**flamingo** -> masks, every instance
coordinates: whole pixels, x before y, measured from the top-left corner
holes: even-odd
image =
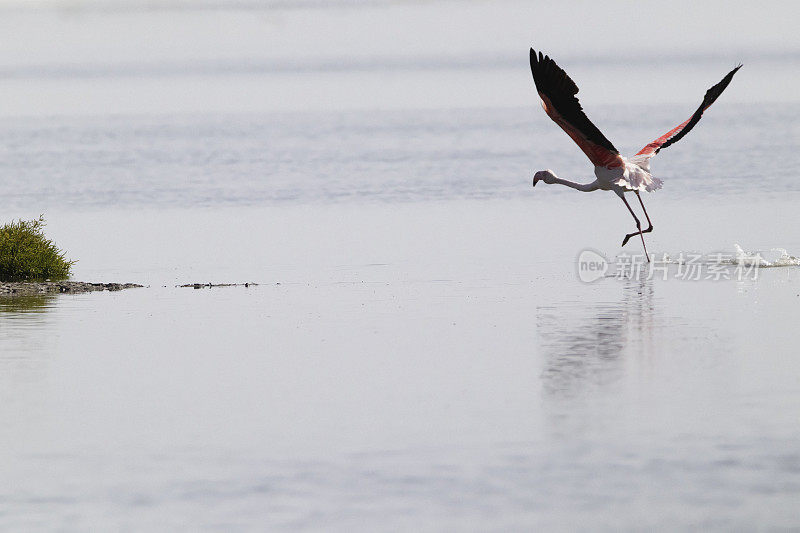
[[[643,234],[653,231],[653,226],[642,200],[640,191],[652,192],[662,187],[662,181],[650,174],[649,160],[659,152],[683,138],[698,122],[706,109],[711,106],[730,83],[735,73],[741,68],[741,64],[734,68],[718,83],[707,90],[701,104],[690,118],[648,144],[631,158],[624,158],[613,145],[587,117],[575,95],[580,91],[573,80],[548,56],[530,49],[530,64],[535,85],[546,114],[570,136],[595,166],[596,181],[586,184],[575,183],[558,177],[549,169],[536,172],[533,179],[533,187],[540,181],[549,184],[561,184],[583,192],[599,190],[613,191],[620,197],[635,220],[637,231],[626,235],[622,243],[624,247],[632,236],[640,235],[646,258],[650,261]],[[643,230],[639,220],[625,197],[625,192],[632,192],[637,196],[649,226]]]

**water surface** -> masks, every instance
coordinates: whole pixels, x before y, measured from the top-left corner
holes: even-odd
[[[12,530],[273,530],[790,529],[800,527],[795,510],[800,492],[800,363],[796,357],[800,272],[796,267],[761,269],[756,279],[660,279],[578,281],[575,259],[587,247],[613,258],[634,223],[616,196],[529,185],[533,171],[547,167],[577,182],[593,179],[588,161],[537,107],[526,66],[528,35],[516,23],[521,4],[461,6],[448,26],[437,24],[455,2],[292,9],[273,6],[202,9],[87,8],[70,14],[13,8],[3,14],[7,31],[30,27],[28,56],[9,44],[0,66],[10,79],[0,127],[2,208],[5,218],[47,215],[47,233],[75,259],[77,279],[142,283],[148,287],[120,292],[0,299],[0,528]],[[777,89],[795,77],[797,52],[780,21],[771,36],[745,28],[737,54],[717,45],[720,35],[689,38],[676,56],[621,53],[627,43],[613,39],[593,57],[545,30],[573,67],[589,115],[625,154],[633,152],[690,115],[707,87],[726,73],[740,51],[748,64],[694,132],[652,161],[666,187],[644,199],[656,228],[647,238],[651,251],[704,253],[783,249],[800,256],[796,98]],[[315,55],[332,30],[328,20],[363,30]],[[192,282],[256,282],[257,286],[197,290],[175,286]],[[98,47],[110,31],[125,35],[150,28],[139,49],[120,37]],[[396,51],[408,22],[417,22],[417,44]],[[634,67],[639,79],[612,87],[607,76]],[[484,19],[484,33],[457,31]],[[64,51],[43,37],[58,29]]]

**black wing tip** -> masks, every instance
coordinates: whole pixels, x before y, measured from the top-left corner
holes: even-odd
[[[537,91],[541,92],[543,90],[542,79],[549,67],[548,65],[553,61],[548,56],[539,51],[537,52],[532,46],[530,49],[530,65]]]
[[[530,58],[531,62],[541,63],[546,60],[551,59],[541,51],[536,51],[532,46],[530,49]]]
[[[722,79],[718,85],[722,85],[720,90],[724,90],[733,78],[733,77],[739,70],[744,64],[740,63],[735,67]]]

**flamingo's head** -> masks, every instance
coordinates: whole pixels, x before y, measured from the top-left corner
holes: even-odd
[[[553,180],[556,176],[551,170],[548,169],[539,171],[534,174],[533,183],[534,188],[538,181],[543,181],[548,184],[552,184]]]

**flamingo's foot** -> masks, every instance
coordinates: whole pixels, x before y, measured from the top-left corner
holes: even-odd
[[[638,235],[640,233],[636,232],[638,233],[627,234],[623,240],[621,246],[624,247],[627,243],[631,237]]]

